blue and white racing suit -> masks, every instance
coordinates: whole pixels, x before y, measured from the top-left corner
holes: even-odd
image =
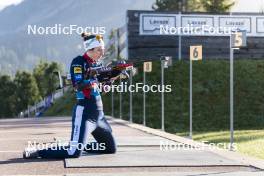
[[[76,91],[77,103],[74,108],[72,118],[72,128],[70,144],[65,148],[60,148],[53,150],[50,148],[39,151],[39,156],[43,158],[72,158],[79,157],[83,151],[94,153],[101,153],[108,154],[116,152],[116,146],[114,138],[112,134],[112,130],[110,126],[106,120],[104,116],[102,100],[100,94],[98,86],[98,79],[95,77],[89,75],[90,71],[95,67],[101,67],[102,65],[92,61],[87,55],[79,56],[73,59],[70,69],[72,83]],[[96,143],[88,143],[87,140],[90,134],[96,139]],[[94,147],[95,144],[98,147]]]

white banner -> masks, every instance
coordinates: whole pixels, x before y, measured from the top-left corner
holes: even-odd
[[[141,13],[139,17],[139,31],[140,35],[180,35],[213,36],[227,36],[231,34],[227,32],[238,30],[243,30],[247,31],[247,36],[264,37],[264,17],[261,15],[242,15],[238,14],[228,15],[223,15],[189,14],[165,14],[157,13],[159,14],[151,13]]]
[[[252,28],[251,22],[251,18],[249,17],[219,17],[219,26],[226,27],[233,27],[239,30],[244,30],[248,32],[246,33],[251,33],[251,26]]]
[[[140,24],[141,27],[144,32],[144,34],[148,34],[152,35],[154,34],[159,35],[160,24],[161,25],[165,25],[171,27],[176,27],[176,16],[174,15],[167,15],[157,14],[154,16],[150,14],[145,14],[140,16]]]
[[[264,17],[257,17],[257,33],[264,33]]]

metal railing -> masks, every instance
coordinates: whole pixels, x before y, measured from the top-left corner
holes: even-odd
[[[60,98],[65,94],[63,93],[69,89],[69,85],[68,87],[64,87],[61,89],[57,90],[53,93],[50,95],[46,97],[41,101],[30,106],[28,104],[28,108],[20,113],[18,116],[21,118],[28,117],[36,117],[40,116],[42,112],[46,110],[47,108],[51,107],[55,100],[59,99]]]

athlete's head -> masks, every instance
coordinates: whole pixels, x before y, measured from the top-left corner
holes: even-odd
[[[81,35],[84,41],[84,48],[87,55],[91,58],[96,61],[100,59],[104,54],[104,43],[103,39],[101,35],[94,35],[87,33],[82,33],[82,35]]]

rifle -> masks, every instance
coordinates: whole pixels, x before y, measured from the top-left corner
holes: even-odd
[[[121,61],[119,62],[112,62],[110,63],[105,67],[90,68],[86,74],[85,72],[85,77],[88,78],[95,77],[97,78],[99,82],[105,83],[110,81],[111,82],[119,78],[123,80],[129,78],[129,74],[126,72],[131,71],[134,69],[133,64],[129,63],[124,62],[126,61]],[[59,80],[63,80],[63,85],[58,88],[59,89],[61,89],[66,86],[72,85],[71,80],[71,76],[72,75],[68,74],[65,76],[60,76],[60,74],[58,74]]]
[[[128,75],[127,71],[132,71],[134,67],[133,68],[133,64],[129,63],[127,63],[124,61],[120,61],[116,63],[107,64],[109,65],[105,67],[94,68],[96,69],[91,68],[91,70],[87,72],[89,72],[89,76],[91,77],[95,77],[97,78],[99,82],[106,82],[111,80],[115,80],[118,78],[124,79],[128,79],[129,77],[129,73]]]
[[[97,78],[99,82],[105,83],[110,81],[111,82],[112,82],[119,78],[123,80],[126,79],[128,79],[130,74],[126,73],[129,71],[133,73],[130,75],[134,76],[136,74],[133,71],[135,67],[134,66],[138,64],[140,64],[144,62],[157,61],[161,60],[162,61],[167,61],[171,59],[168,57],[161,57],[161,59],[154,59],[134,60],[129,60],[129,62],[127,62],[127,60],[112,61],[109,63],[105,65],[107,65],[106,67],[102,67],[92,68],[87,72],[87,76],[85,77],[95,77]],[[67,76],[67,80],[69,80],[71,79],[69,73]],[[67,84],[65,85],[71,85],[71,83]]]

